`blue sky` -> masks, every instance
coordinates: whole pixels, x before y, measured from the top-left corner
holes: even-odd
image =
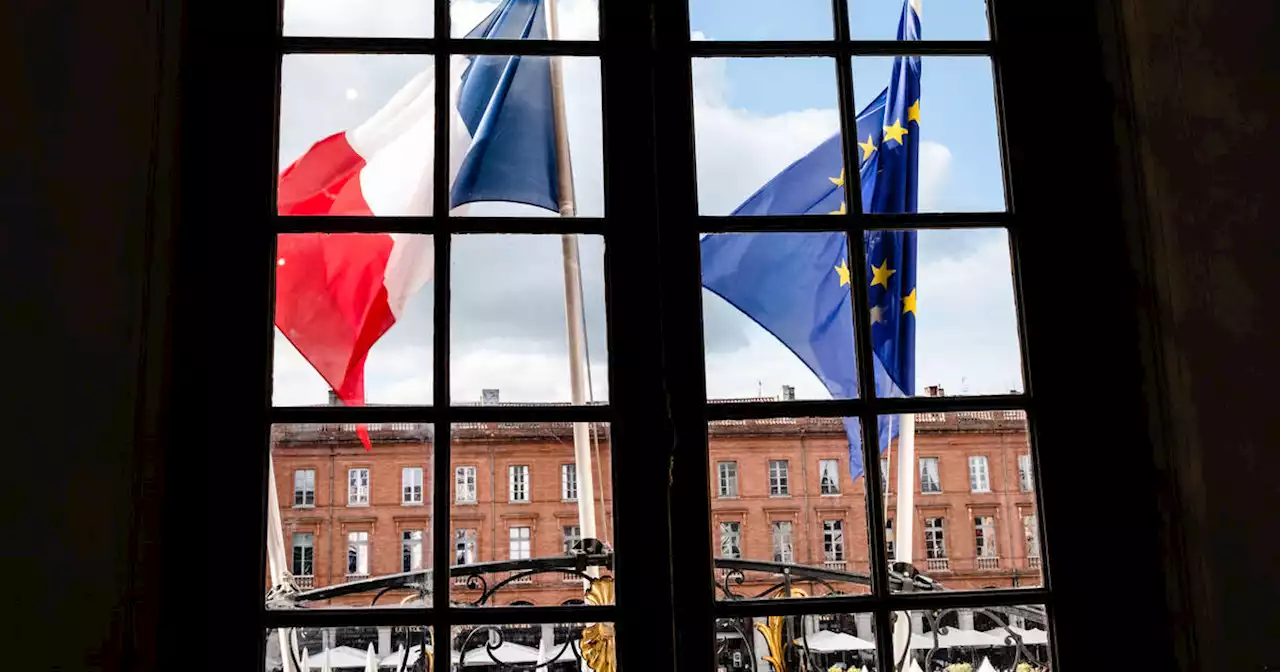
[[[453,396],[479,400],[481,388],[497,387],[510,401],[567,401],[567,361],[558,239],[502,236],[468,237],[455,243]],[[770,59],[704,60],[695,64],[695,112],[700,205],[706,213],[726,213],[772,176],[837,130],[835,68],[832,59]],[[945,231],[921,233],[916,389],[939,382],[951,393],[1004,392],[1021,387],[1007,243],[1003,231]],[[922,87],[922,210],[978,211],[1003,209],[1001,174],[989,62],[984,58],[933,58],[925,60]],[[284,167],[315,141],[366,121],[429,60],[403,56],[326,55],[289,58],[284,69],[280,158]],[[782,385],[795,385],[800,398],[825,398],[821,383],[775,339],[716,297],[704,299],[708,394],[718,398],[777,394]],[[829,2],[794,0],[783,6],[775,0],[692,0],[692,27],[702,37],[714,39],[826,39],[832,34]],[[376,403],[431,403],[431,292],[419,292],[398,324],[372,350],[368,364],[369,401]],[[570,134],[581,212],[596,213],[603,209],[599,68],[594,59],[575,59],[565,65]],[[398,36],[421,22],[422,0],[288,0],[285,13],[299,33]],[[586,310],[597,399],[608,396],[604,339],[603,246],[597,237],[583,240]],[[934,39],[982,39],[986,12],[980,0],[924,0],[923,34]],[[276,403],[323,403],[325,386],[285,341],[277,347]],[[901,8],[899,0],[853,0],[854,37],[892,39]],[[588,40],[596,34],[596,0],[559,0],[564,36]],[[887,82],[891,58],[858,58],[854,65],[856,99],[866,102]],[[454,0],[453,16],[469,25],[487,14],[492,1]],[[539,215],[516,206],[487,204],[487,215]]]

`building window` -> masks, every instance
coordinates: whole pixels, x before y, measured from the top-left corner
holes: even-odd
[[[738,496],[738,473],[737,462],[729,461],[717,462],[718,482],[718,496],[722,498],[730,498]]]
[[[563,464],[561,468],[561,488],[563,501],[576,501],[578,498],[578,482],[576,468],[576,464]]]
[[[926,555],[927,559],[943,559],[947,557],[945,541],[944,523],[944,519],[939,517],[925,518],[925,539]]]
[[[1036,515],[1028,515],[1023,517],[1024,532],[1025,538],[1026,557],[1031,558],[1040,558],[1040,552],[1038,523]]]
[[[300,532],[292,534],[292,564],[291,571],[294,576],[314,576],[314,534],[309,532]]]
[[[315,469],[304,469],[294,471],[294,507],[313,507],[315,503]]]
[[[564,555],[574,555],[576,545],[581,541],[581,535],[580,526],[576,525],[562,526],[562,535]]]
[[[509,559],[514,560],[531,559],[531,528],[526,526],[519,526],[509,528]]]
[[[824,557],[827,562],[839,562],[845,559],[844,551],[843,520],[824,520],[823,525],[823,541]]]
[[[895,540],[895,536],[892,518],[887,518],[885,524],[886,555],[889,562],[895,561],[896,557]]]
[[[880,461],[880,473],[882,484],[882,493],[888,493],[890,488],[889,479],[889,458],[882,458]]]
[[[509,474],[509,502],[529,502],[529,467],[526,465],[513,465],[508,468]]]
[[[455,501],[458,503],[475,503],[477,491],[476,482],[476,466],[460,466],[455,468]]]
[[[420,467],[407,467],[402,470],[402,503],[406,505],[419,505],[423,504],[423,469]]]
[[[419,570],[423,568],[423,543],[424,533],[420,530],[403,530],[402,535],[402,571],[407,572]]]
[[[789,464],[787,460],[769,460],[770,496],[789,496]]]
[[[735,520],[728,522],[721,522],[719,525],[720,539],[720,557],[733,558],[737,559],[742,557],[741,550],[741,524]]]
[[[940,483],[939,472],[938,459],[934,457],[927,457],[925,458],[920,458],[919,465],[921,488],[921,493],[938,493],[942,491]]]
[[[365,468],[349,469],[348,487],[348,506],[365,506],[369,504],[369,483],[370,479],[369,474],[369,469]]]
[[[773,556],[775,562],[790,564],[794,562],[794,553],[792,535],[792,523],[788,521],[774,521],[772,525],[772,534]]]
[[[835,459],[824,459],[819,461],[820,483],[820,493],[824,495],[834,495],[840,493],[839,470],[839,462]]]
[[[1030,492],[1034,490],[1034,483],[1031,458],[1030,454],[1023,454],[1018,456],[1019,483],[1021,491],[1026,492]]]
[[[994,516],[978,516],[974,518],[975,543],[976,557],[985,558],[997,557]]]
[[[369,572],[369,532],[365,531],[348,532],[348,549],[347,576],[367,576]]]
[[[474,564],[477,560],[477,552],[476,529],[455,529],[455,565],[463,565]]]
[[[988,461],[986,456],[969,456],[969,468],[971,492],[991,492],[988,465]]]

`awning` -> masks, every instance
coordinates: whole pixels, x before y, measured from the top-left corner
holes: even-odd
[[[1010,632],[1017,634],[1021,637],[1023,644],[1035,645],[1048,643],[1048,637],[1046,631],[1035,628],[1026,629],[1016,626],[1011,626],[1008,628],[996,628],[984,631],[987,634],[999,638],[1002,646],[1010,635]]]
[[[348,646],[338,646],[327,651],[328,666],[333,669],[344,668],[364,668],[366,664],[367,652]],[[317,669],[325,667],[326,657],[326,652],[322,651],[308,656],[307,667]]]
[[[799,646],[807,645],[810,651],[822,653],[841,651],[868,650],[875,650],[875,644],[846,633],[821,630],[810,635],[795,640],[795,644]]]

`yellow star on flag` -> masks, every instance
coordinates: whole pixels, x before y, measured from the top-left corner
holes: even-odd
[[[872,287],[880,285],[888,289],[888,282],[890,278],[897,271],[894,269],[889,269],[887,259],[878,267],[872,266],[873,275],[873,279],[871,283]]]
[[[873,141],[873,137],[869,134],[866,143],[857,143],[863,152],[863,160],[866,160],[876,151],[877,147]]]
[[[920,100],[918,99],[907,109],[907,114],[908,122],[915,121],[918,125],[920,122]]]
[[[838,178],[834,177],[827,178],[837,187],[843,186],[845,174],[845,171],[843,170]]]
[[[892,140],[902,143],[902,138],[910,132],[900,124],[900,120],[896,120],[892,126],[884,126],[885,137],[884,142]]]
[[[841,265],[834,267],[839,277],[840,286],[844,286],[850,284],[850,272],[847,266],[847,260],[842,260]]]
[[[903,315],[910,313],[916,314],[916,290],[913,288],[911,292],[903,299]]]
[[[835,215],[842,215],[847,213],[847,203],[842,201],[840,208],[838,210],[829,212],[828,214]]]
[[[883,310],[881,306],[877,305],[870,308],[870,323],[875,324],[880,323],[884,321],[883,316]]]

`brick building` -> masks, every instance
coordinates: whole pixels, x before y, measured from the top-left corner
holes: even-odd
[[[286,543],[292,543],[292,570],[304,587],[318,587],[431,566],[431,439],[429,425],[389,424],[369,427],[375,449],[365,452],[351,426],[292,425],[275,428],[273,446]],[[839,418],[715,422],[709,430],[713,552],[718,556],[793,563],[866,574],[870,572],[863,480],[850,478],[847,441]],[[1025,422],[1017,411],[917,415],[914,565],[951,588],[1034,586],[1040,581],[1037,527]],[[577,538],[577,483],[569,423],[496,424],[455,425],[452,440],[451,530],[456,564],[559,555]],[[556,573],[504,588],[493,600],[499,603],[561,604],[581,597],[581,582]],[[598,528],[605,542],[613,543],[608,426],[595,426]],[[776,583],[775,576],[747,572],[740,592]],[[893,487],[878,500],[887,502],[890,527],[897,507]],[[453,600],[474,600],[479,593],[455,585]],[[368,595],[341,599],[346,604],[368,604]],[[864,585],[838,585],[845,592],[865,590]],[[894,444],[886,459],[896,460]]]

